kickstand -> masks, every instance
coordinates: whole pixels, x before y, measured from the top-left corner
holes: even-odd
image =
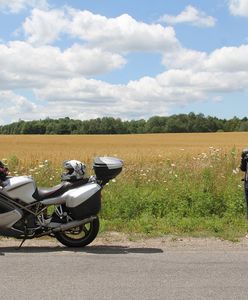
[[[26,240],[26,237],[24,237],[21,243],[16,249],[16,250],[20,250],[22,246]]]
[[[24,237],[20,245],[18,245],[20,246],[16,248],[16,250],[20,250],[25,241],[26,241],[27,237],[27,229],[25,226],[25,231],[24,231],[25,233]]]

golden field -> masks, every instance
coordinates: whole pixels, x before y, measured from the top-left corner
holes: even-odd
[[[94,157],[99,156],[114,156],[123,159],[125,164],[125,170],[122,174],[121,178],[125,180],[136,178],[139,173],[144,169],[152,168],[152,172],[149,173],[152,180],[160,176],[161,170],[165,170],[165,166],[176,165],[180,169],[180,173],[184,172],[186,167],[189,173],[195,169],[202,168],[207,164],[211,165],[210,157],[217,154],[222,161],[225,154],[229,155],[233,149],[235,149],[236,167],[238,166],[238,159],[240,151],[248,144],[248,133],[197,133],[187,134],[156,134],[134,135],[4,135],[0,136],[0,159],[7,163],[12,175],[19,175],[26,174],[31,175],[42,185],[54,184],[58,182],[63,161],[73,159],[83,161],[87,166],[89,175],[92,174],[91,168]],[[49,171],[45,168],[38,168],[39,165],[44,165],[44,162],[49,163]],[[45,180],[47,173],[52,175],[50,181]]]
[[[38,186],[52,186],[59,183],[62,170],[62,164],[63,160],[76,159],[85,162],[88,168],[88,176],[93,173],[91,166],[95,156],[115,156],[123,159],[125,164],[123,172],[104,189],[101,214],[102,230],[113,230],[157,235],[170,234],[209,235],[234,240],[242,235],[248,230],[248,226],[245,218],[246,210],[241,179],[243,175],[239,170],[239,161],[241,150],[248,146],[248,133],[197,133],[193,134],[157,134],[135,135],[48,135],[18,135],[0,136],[0,159],[7,163],[12,176],[24,175],[31,175],[36,181]]]
[[[218,148],[225,152],[231,151],[235,147],[237,151],[241,151],[244,147],[248,146],[248,133],[194,133],[192,134],[158,134],[136,135],[83,135],[69,136],[63,135],[57,136],[51,135],[47,136],[41,135],[16,135],[0,136],[0,158],[7,158],[14,155],[18,157],[24,164],[36,160],[48,160],[57,165],[63,161],[69,159],[76,159],[85,161],[87,163],[91,163],[93,157],[107,155],[120,157],[127,163],[142,161],[149,163],[154,162],[162,157],[175,158],[183,155],[196,155],[203,152],[207,152],[210,147]]]
[[[221,155],[229,153],[235,148],[237,156],[242,149],[248,144],[248,133],[187,133],[183,134],[156,134],[134,135],[31,135],[0,135],[0,159],[6,158],[8,162],[10,158],[17,157],[19,166],[15,169],[15,160],[12,159],[11,169],[17,171],[22,174],[29,173],[30,168],[33,168],[45,161],[49,161],[54,168],[59,169],[64,160],[75,159],[83,161],[89,168],[95,156],[115,156],[124,159],[126,170],[126,176],[130,178],[131,172],[135,172],[144,167],[154,166],[161,165],[168,160],[178,163],[186,160],[190,163],[196,157],[202,154],[211,152],[214,149],[220,150]]]

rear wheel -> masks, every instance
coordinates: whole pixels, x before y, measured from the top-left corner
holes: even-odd
[[[88,223],[75,227],[65,231],[56,233],[55,235],[56,239],[64,245],[70,247],[83,247],[91,243],[96,237],[99,231],[99,225],[100,225],[98,216],[96,216],[96,218],[92,221]]]

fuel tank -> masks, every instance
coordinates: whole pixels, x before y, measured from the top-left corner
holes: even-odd
[[[36,189],[36,185],[34,181],[31,177],[27,176],[16,176],[18,177],[13,177],[9,178],[4,182],[4,186],[2,190],[2,192],[13,199],[18,199],[24,202],[25,203],[32,203],[36,201],[36,199],[34,199],[32,195],[33,195]]]

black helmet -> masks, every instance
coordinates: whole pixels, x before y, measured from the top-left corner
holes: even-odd
[[[3,161],[0,161],[0,179],[1,181],[5,181],[7,177],[9,171],[7,167],[1,162]]]

